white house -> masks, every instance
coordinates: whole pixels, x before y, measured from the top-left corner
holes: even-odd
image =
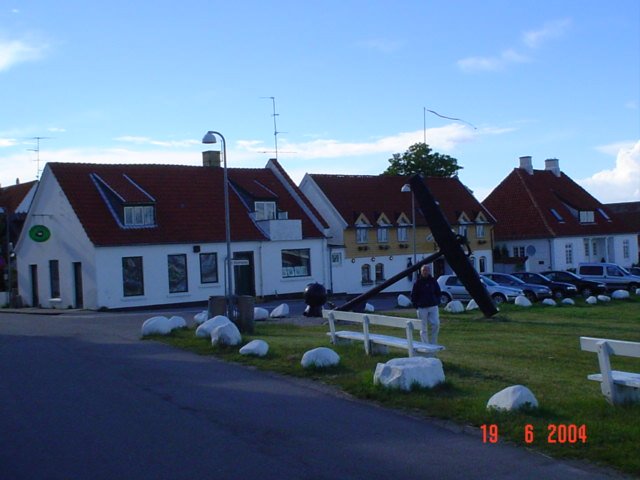
[[[46,165],[16,248],[19,292],[24,304],[43,307],[108,309],[206,301],[211,296],[225,295],[226,253],[223,184],[223,169],[215,152],[204,152],[204,166],[125,165],[50,163]],[[232,265],[231,287],[234,294],[264,296],[301,293],[310,282],[328,283],[328,250],[324,231],[326,226],[276,160],[270,160],[264,168],[250,169],[228,168]]]
[[[624,267],[631,266],[638,258],[638,244],[633,229],[561,171],[558,159],[546,159],[544,170],[533,170],[531,156],[520,157],[520,163],[490,194],[482,203],[496,217],[495,244],[512,258],[522,258],[527,271],[535,272],[576,268],[579,263],[604,261],[616,263]]]
[[[426,220],[417,204],[413,201],[407,177],[390,175],[330,175],[306,174],[299,187],[329,225],[329,247],[331,251],[331,265],[330,288],[337,293],[363,293],[438,250]],[[494,219],[457,177],[449,178],[427,177],[425,183],[439,203],[441,210],[456,233],[466,236],[473,253],[470,259],[475,268],[482,272],[490,272],[492,267],[492,240]],[[405,292],[411,289],[413,279],[409,276],[386,288],[386,292]],[[443,258],[434,263],[433,269],[435,277],[452,271]]]

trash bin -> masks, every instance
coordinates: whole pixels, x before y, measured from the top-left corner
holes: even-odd
[[[241,333],[254,333],[254,312],[255,300],[253,296],[245,295],[241,295],[237,297],[237,314],[236,323]]]
[[[208,319],[212,318],[218,315],[227,315],[226,308],[226,298],[222,296],[210,296],[208,302]]]

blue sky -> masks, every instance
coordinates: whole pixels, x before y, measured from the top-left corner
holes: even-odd
[[[228,166],[262,167],[274,153],[272,96],[276,99],[279,160],[296,182],[306,173],[378,174],[385,170],[392,153],[400,153],[425,137],[434,150],[456,157],[461,166],[460,179],[482,200],[518,163],[518,156],[532,155],[534,168],[542,169],[546,158],[559,158],[561,169],[603,202],[640,201],[640,3],[636,0],[396,1],[146,1],[114,0],[104,4],[82,1],[5,1],[0,6],[0,185],[35,179],[38,172],[34,137],[49,137],[40,141],[40,168],[48,161],[201,164],[202,136],[208,130],[219,130],[227,140]],[[466,122],[448,120],[426,112],[425,108]]]

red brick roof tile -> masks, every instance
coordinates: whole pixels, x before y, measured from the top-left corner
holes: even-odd
[[[408,183],[408,177],[388,175],[340,175],[310,174],[312,178],[332,203],[349,226],[353,226],[359,215],[363,212],[371,223],[375,223],[383,212],[392,224],[396,224],[402,212],[411,220],[411,193],[401,193],[402,186]],[[464,212],[470,221],[474,221],[481,211],[489,223],[495,221],[474,196],[457,178],[427,177],[425,181],[427,186],[440,205],[442,211],[451,225],[459,224],[459,217]],[[417,203],[416,202],[416,225],[428,225]]]
[[[498,220],[494,231],[496,240],[511,240],[527,238],[541,238],[582,235],[596,235],[622,233],[628,233],[629,229],[616,215],[562,172],[559,177],[549,170],[533,170],[533,175],[520,168],[515,168],[491,193],[482,203],[493,215]],[[594,211],[594,223],[581,224],[577,216],[577,211]],[[600,208],[608,216],[610,221],[599,212]],[[552,210],[558,213],[562,221],[557,219]]]
[[[224,216],[223,168],[163,165],[118,165],[63,163],[49,163],[48,166],[60,185],[91,241],[98,246],[144,244],[225,242]],[[264,234],[259,230],[251,219],[247,208],[232,183],[245,184],[252,179],[259,179],[277,194],[281,210],[289,210],[289,219],[301,219],[304,238],[322,236],[307,216],[296,206],[282,185],[268,169],[228,169],[230,183],[229,196],[232,241],[266,240]],[[91,178],[91,174],[97,174],[107,182],[121,182],[124,174],[155,200],[157,226],[152,228],[121,228]],[[117,183],[131,202],[149,201],[146,195],[138,195],[139,189],[130,189],[123,183]]]

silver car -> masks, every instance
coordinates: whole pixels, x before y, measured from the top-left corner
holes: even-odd
[[[466,288],[459,278],[455,275],[441,275],[437,280],[441,290],[441,306],[452,300],[470,300],[471,297]],[[498,304],[508,301],[513,302],[517,296],[525,294],[521,289],[502,286],[487,278],[481,277],[481,281],[487,290],[494,302]]]
[[[515,288],[521,289],[529,300],[533,302],[553,297],[552,292],[547,286],[527,283],[513,275],[501,273],[488,273],[486,274],[482,274],[481,278],[489,278],[500,285]]]

